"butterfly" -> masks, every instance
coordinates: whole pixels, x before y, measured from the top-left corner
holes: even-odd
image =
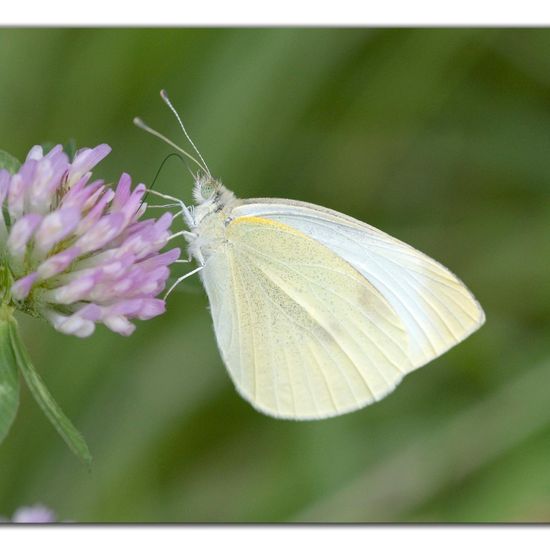
[[[178,114],[164,91],[160,94],[176,116],[186,136],[199,156],[199,161],[136,118],[135,124],[171,144],[198,164],[202,172],[196,177],[193,193],[196,205],[190,208],[178,199],[157,193],[178,203],[189,230],[182,232],[188,243],[190,255],[200,266],[178,279],[173,286],[194,273],[199,274],[209,299],[215,334],[221,357],[238,392],[259,411],[273,417],[301,420],[320,419],[348,413],[380,400],[391,392],[405,375],[435,359],[478,329],[485,321],[484,311],[467,287],[443,265],[407,244],[363,222],[328,208],[294,200],[267,198],[240,200],[211,175],[205,162],[188,135]]]

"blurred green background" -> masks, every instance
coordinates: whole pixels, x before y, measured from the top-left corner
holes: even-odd
[[[183,144],[175,121],[157,94],[165,86],[215,175],[240,197],[281,196],[325,205],[368,222],[439,259],[466,282],[486,310],[487,324],[461,345],[410,376],[386,399],[361,411],[330,420],[303,423],[275,420],[257,413],[237,395],[218,355],[206,299],[196,279],[171,296],[165,316],[142,324],[128,340],[102,329],[85,341],[58,334],[46,323],[22,318],[24,335],[35,363],[61,405],[85,435],[95,459],[91,474],[74,458],[25,390],[18,417],[0,452],[0,515],[10,515],[17,507],[40,502],[54,509],[61,519],[90,522],[363,522],[457,522],[550,521],[550,238],[550,30],[540,29],[112,29],[0,29],[0,147],[21,158],[34,143],[75,139],[80,146],[109,142],[114,151],[95,173],[112,180],[125,170],[137,181],[150,182],[169,148],[132,126],[135,114]],[[159,190],[189,199],[192,181],[177,159],[169,161],[156,185]]]

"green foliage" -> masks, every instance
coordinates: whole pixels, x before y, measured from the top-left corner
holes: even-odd
[[[13,174],[19,170],[21,164],[17,159],[5,151],[0,150],[0,169],[4,169]]]
[[[63,147],[64,151],[68,156],[71,161],[76,153],[77,149],[75,140],[71,138],[67,142]],[[57,142],[49,141],[41,144],[44,155],[51,151],[55,146]]]
[[[76,141],[72,138],[67,141],[67,142],[64,146],[64,150],[67,154],[70,160],[74,159],[77,150]]]
[[[9,340],[12,354],[33,396],[40,407],[55,428],[65,441],[71,450],[89,467],[91,464],[92,458],[87,446],[83,438],[63,412],[50,393],[31,362],[24,345],[20,338],[17,324],[13,318],[8,321]]]
[[[4,440],[14,420],[18,409],[20,385],[19,378],[20,371],[35,400],[58,432],[66,442],[71,450],[89,467],[92,459],[85,441],[62,411],[51,395],[32,364],[19,334],[18,324],[12,315],[12,310],[3,305],[0,309],[0,443]]]
[[[23,158],[32,144],[73,136],[81,147],[106,142],[114,148],[97,175],[111,181],[125,170],[137,181],[150,182],[170,149],[131,125],[136,115],[184,145],[175,121],[157,95],[165,87],[214,174],[240,197],[279,196],[314,202],[360,218],[430,254],[461,276],[488,313],[485,327],[450,352],[406,378],[391,396],[359,412],[318,423],[282,422],[259,415],[236,394],[216,350],[206,299],[196,280],[171,296],[165,316],[143,323],[128,340],[101,330],[88,340],[70,338],[33,319],[19,318],[23,339],[54,395],[86,434],[95,458],[90,476],[65,449],[36,407],[20,406],[17,424],[0,448],[0,515],[8,515],[19,505],[40,501],[57,510],[58,516],[84,521],[443,521],[550,521],[550,423],[548,402],[550,346],[549,226],[550,31],[546,29],[460,29],[0,29],[0,105],[0,142]],[[154,188],[190,200],[191,179],[178,161],[166,163]]]
[[[16,361],[10,341],[10,320],[6,316],[4,311],[0,311],[0,443],[4,440],[15,418],[19,403],[19,375]]]

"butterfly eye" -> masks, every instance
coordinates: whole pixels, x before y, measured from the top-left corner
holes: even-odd
[[[211,179],[209,179],[202,183],[200,187],[200,191],[202,198],[206,200],[210,198],[214,193],[216,189],[216,187],[215,182]]]

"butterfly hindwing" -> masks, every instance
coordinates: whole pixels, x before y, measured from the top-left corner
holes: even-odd
[[[239,392],[258,409],[273,416],[301,419],[322,418],[357,409],[384,396],[393,389],[405,373],[413,368],[407,354],[409,344],[405,328],[395,310],[378,290],[357,270],[320,242],[284,223],[257,216],[238,216],[226,227],[225,242],[208,261],[201,274],[210,301],[216,336],[223,359]]]

